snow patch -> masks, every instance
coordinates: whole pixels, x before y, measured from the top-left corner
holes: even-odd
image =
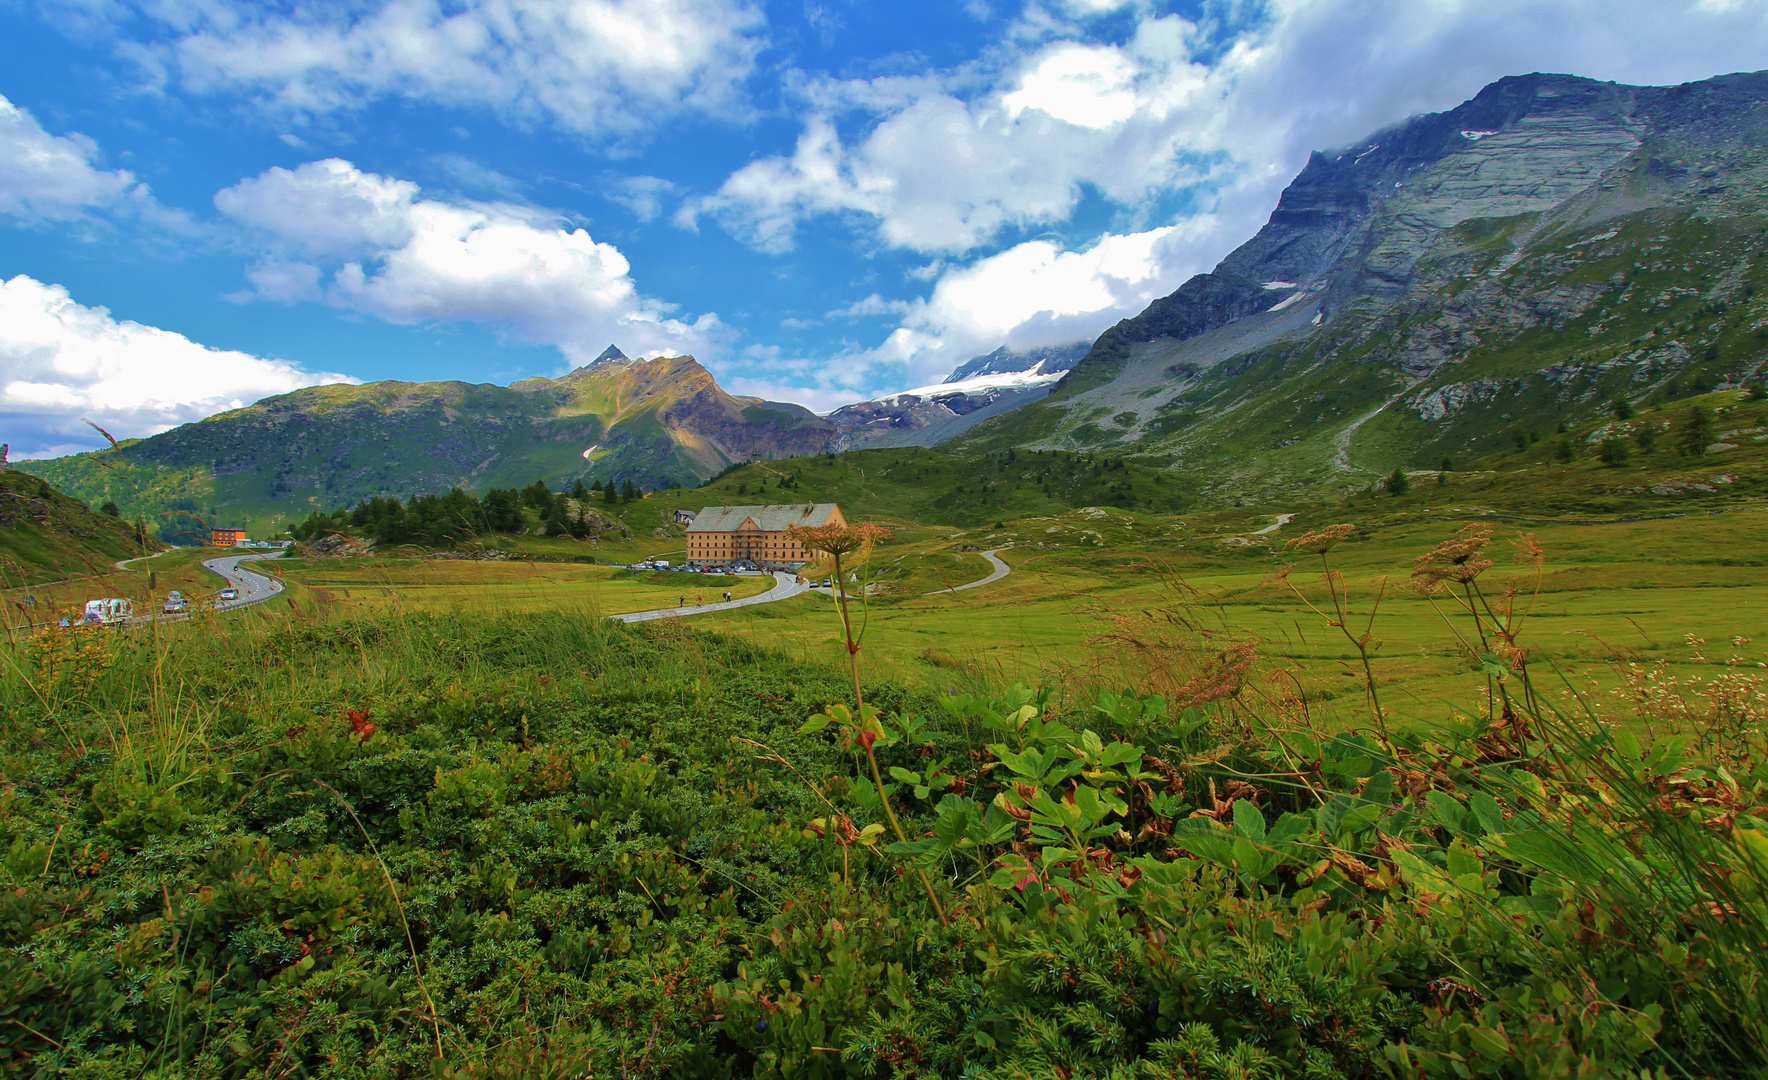
[[[1269,312],[1276,312],[1281,311],[1291,306],[1303,298],[1306,294],[1305,290],[1298,290],[1290,296],[1266,310]]]
[[[1458,133],[1463,137],[1471,141],[1478,141],[1488,136],[1499,134],[1499,130],[1462,130]]]
[[[1262,288],[1271,291],[1294,288],[1298,285],[1292,281],[1279,281],[1275,280],[1262,283]]]

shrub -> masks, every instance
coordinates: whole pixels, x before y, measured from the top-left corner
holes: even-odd
[[[1630,463],[1630,450],[1626,439],[1618,435],[1610,435],[1602,440],[1599,445],[1598,454],[1600,461],[1605,465],[1611,467],[1624,467]]]

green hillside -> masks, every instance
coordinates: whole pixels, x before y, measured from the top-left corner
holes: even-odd
[[[292,518],[366,498],[523,486],[539,478],[558,488],[574,482],[696,483],[735,461],[817,451],[829,442],[830,426],[803,407],[729,395],[692,356],[648,361],[610,360],[578,369],[558,379],[531,378],[506,387],[487,384],[388,382],[306,388],[100,452],[19,465],[87,501],[115,500],[126,515],[145,515],[159,535],[173,541],[196,523],[241,525],[264,534]]]
[[[0,588],[12,588],[79,575],[102,575],[110,573],[113,563],[157,549],[161,546],[150,537],[143,541],[130,521],[95,512],[83,503],[61,493],[40,478],[11,469],[0,469],[0,583]]]

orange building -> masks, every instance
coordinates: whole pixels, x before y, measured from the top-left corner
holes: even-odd
[[[831,523],[843,525],[847,522],[837,503],[795,505],[704,506],[687,530],[687,562],[689,566],[728,565],[747,562],[765,569],[796,569],[810,561],[811,554],[787,535],[787,528],[818,526]]]
[[[219,547],[232,547],[247,539],[247,533],[243,528],[223,527],[211,527],[211,533],[210,546]]]

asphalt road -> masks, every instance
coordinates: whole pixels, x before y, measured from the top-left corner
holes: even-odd
[[[222,557],[203,561],[205,567],[225,579],[230,587],[235,588],[239,594],[237,600],[227,601],[216,600],[215,606],[219,610],[234,610],[269,600],[284,591],[284,584],[279,578],[243,568],[241,563],[275,557],[270,555],[251,554]]]
[[[795,596],[807,591],[809,587],[798,583],[794,575],[775,570],[774,575],[776,583],[772,589],[746,598],[730,601],[613,615],[609,618],[629,623],[733,609],[756,604],[769,603]],[[696,584],[695,575],[683,574],[683,595],[693,595],[687,588]]]
[[[927,596],[941,595],[983,586],[1005,577],[1011,572],[1010,566],[996,556],[1004,548],[998,548],[979,553],[993,566],[993,570],[987,577],[961,585],[938,590],[923,594]]]

